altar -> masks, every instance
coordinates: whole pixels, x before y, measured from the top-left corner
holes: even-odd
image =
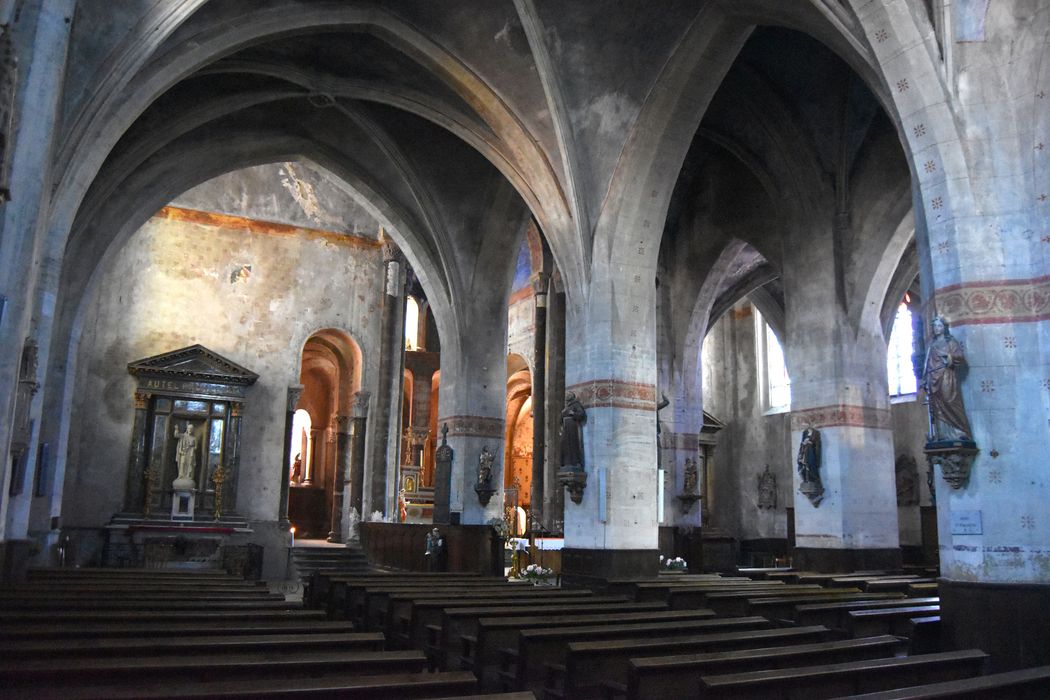
[[[249,388],[259,376],[199,344],[129,363],[128,370],[138,381],[133,397],[134,415],[125,487],[124,509],[107,524],[103,560],[105,566],[143,566],[163,568],[261,569],[261,555],[250,542],[251,528],[235,511],[239,469],[241,417]]]

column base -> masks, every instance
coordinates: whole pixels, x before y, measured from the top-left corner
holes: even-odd
[[[562,581],[565,585],[587,587],[603,587],[605,583],[611,579],[633,578],[640,579],[656,577],[659,563],[659,550],[588,549],[574,548],[564,548],[562,552]]]
[[[991,655],[991,669],[994,673],[1045,664],[1050,656],[1050,584],[1018,584],[956,581],[941,577],[939,581],[939,593],[941,600],[942,639],[946,649],[960,649],[979,648]]]
[[[902,564],[902,551],[898,548],[874,549],[842,549],[797,547],[792,551],[792,565],[796,570],[813,571],[827,573],[845,573],[861,570],[888,570],[899,569]]]

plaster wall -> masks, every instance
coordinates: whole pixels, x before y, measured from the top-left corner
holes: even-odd
[[[287,387],[298,383],[303,343],[318,329],[344,329],[362,350],[361,386],[354,389],[377,392],[380,303],[383,275],[382,258],[373,221],[348,217],[344,230],[371,230],[372,239],[233,216],[261,211],[292,222],[303,221],[303,209],[297,205],[282,206],[278,198],[265,195],[263,184],[280,178],[279,165],[247,179],[228,174],[210,190],[192,191],[178,200],[185,204],[215,204],[215,192],[226,192],[239,206],[223,206],[223,215],[169,206],[143,226],[114,258],[88,304],[83,335],[78,351],[77,379],[65,489],[64,520],[71,527],[99,527],[121,509],[132,418],[133,379],[126,371],[127,362],[195,343],[202,344],[261,375],[249,392],[243,416],[241,461],[236,508],[263,534],[275,523],[278,514]],[[347,212],[338,196],[321,197],[323,213]],[[235,275],[250,266],[246,276]],[[255,206],[267,198],[267,206]]]

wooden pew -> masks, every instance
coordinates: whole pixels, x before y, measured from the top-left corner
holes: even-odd
[[[653,656],[694,654],[758,647],[775,647],[820,642],[828,639],[829,631],[823,627],[771,629],[768,621],[759,617],[722,619],[722,623],[749,620],[749,624],[733,625],[695,635],[591,641],[570,641],[563,651],[563,662],[548,665],[544,691],[549,695],[570,698],[598,697],[601,686],[626,688],[630,660]]]
[[[429,643],[428,626],[440,626],[446,609],[473,609],[499,612],[508,608],[522,610],[541,609],[557,614],[567,614],[577,610],[582,611],[601,610],[608,606],[632,602],[621,596],[565,596],[561,595],[520,597],[515,592],[510,598],[490,597],[456,598],[426,598],[414,600],[410,618],[394,620],[394,628],[387,630],[388,638],[396,637],[408,644],[423,645]]]
[[[190,674],[195,681],[277,678],[311,678],[324,675],[354,673],[362,675],[375,675],[399,673],[418,673],[425,670],[426,658],[420,651],[322,651],[308,652],[290,651],[277,655],[270,653],[235,653],[203,658],[198,655],[168,655],[153,657],[96,657],[78,658],[74,664],[67,658],[0,661],[0,681],[5,689],[22,688],[29,692],[62,686],[80,686],[100,683],[128,685],[167,680],[177,682]]]
[[[797,644],[779,647],[764,646],[712,652],[662,656],[647,658],[631,658],[628,664],[627,682],[624,686],[610,681],[602,684],[610,696],[624,695],[630,700],[665,700],[696,695],[702,675],[717,675],[758,670],[794,667],[897,656],[903,648],[903,640],[896,636],[885,635],[876,637]]]
[[[771,596],[758,594],[753,591],[746,591],[740,592],[735,591],[731,592],[706,593],[703,600],[704,607],[712,609],[722,615],[741,615],[747,613],[749,600]],[[815,589],[807,587],[784,586],[781,590],[776,590],[775,597],[812,597],[820,594],[821,588]],[[858,593],[860,589],[838,588],[839,593]]]
[[[43,598],[4,603],[1,614],[38,611],[60,612],[65,611],[118,611],[141,610],[146,607],[151,611],[186,611],[190,612],[211,611],[257,611],[301,608],[301,602],[287,601],[280,595],[277,599],[250,599],[155,600],[146,602],[131,600],[54,600]]]
[[[917,597],[935,595],[939,592],[938,583],[934,582],[928,582],[924,583],[912,583],[907,588],[907,594],[912,597]]]
[[[913,618],[909,619],[908,624],[909,654],[915,654],[936,653],[942,651],[941,634],[941,620],[940,615]]]
[[[891,633],[895,630],[907,631],[908,621],[912,618],[941,614],[939,604],[930,605],[913,606],[863,610],[851,610],[846,613],[847,624],[846,629],[850,636],[855,637],[871,636],[875,634]]]
[[[460,636],[461,653],[458,659],[460,668],[474,670],[480,677],[490,667],[495,666],[504,650],[516,650],[522,636],[536,629],[564,631],[579,628],[586,635],[598,628],[617,624],[625,632],[636,629],[640,635],[651,626],[655,629],[664,624],[672,624],[683,630],[697,629],[697,623],[712,619],[715,613],[708,610],[686,611],[664,611],[617,613],[614,618],[603,612],[560,616],[543,614],[515,617],[494,617],[477,619],[477,636],[465,635]]]
[[[569,605],[577,602],[584,604],[594,598],[593,592],[587,589],[564,589],[553,587],[536,587],[528,586],[505,593],[486,595],[471,591],[448,594],[442,594],[429,591],[425,593],[402,593],[390,595],[387,606],[387,617],[384,629],[391,638],[396,636],[410,642],[417,634],[422,638],[425,625],[440,623],[442,608],[449,607],[494,606],[504,602],[508,605],[548,604],[561,603]],[[604,596],[598,602],[623,602],[623,598]]]
[[[949,698],[971,700],[1045,700],[1050,683],[1050,665],[994,674],[974,678],[946,681],[849,696],[840,700],[929,700]]]
[[[935,579],[909,578],[894,578],[890,579],[885,579],[867,580],[860,585],[865,591],[872,592],[879,592],[894,591],[907,592],[912,586],[930,583],[936,583]]]
[[[459,669],[463,655],[462,638],[479,639],[487,636],[480,631],[480,620],[510,614],[517,618],[522,626],[549,624],[550,618],[558,618],[562,624],[590,624],[609,617],[643,613],[667,612],[667,606],[662,602],[634,602],[629,600],[624,602],[612,602],[602,603],[596,608],[587,604],[573,603],[569,606],[538,604],[515,608],[509,611],[503,605],[479,608],[463,607],[447,608],[442,611],[440,625],[429,625],[425,650],[444,669]],[[505,635],[503,643],[513,643],[520,628],[516,628],[503,624],[501,633]],[[496,633],[497,624],[492,624],[492,634]],[[494,650],[489,658],[499,658]],[[485,644],[492,645],[491,639],[486,639]]]
[[[477,608],[468,606],[443,609],[440,625],[428,627],[426,652],[437,660],[441,668],[458,667],[458,661],[461,655],[460,639],[465,636],[475,638],[479,637],[478,622],[481,618],[520,617],[526,612],[549,617],[557,617],[561,619],[565,616],[586,615],[589,622],[597,615],[615,615],[619,620],[623,614],[667,610],[666,604],[659,602],[637,602],[627,601],[622,603],[605,603],[598,610],[582,605],[520,608],[501,605]]]
[[[472,583],[460,582],[445,584],[408,583],[393,585],[372,585],[348,590],[344,609],[335,614],[365,625],[380,624],[385,620],[386,606],[389,596],[400,593],[413,593],[454,594],[467,591],[497,595],[502,595],[524,585],[503,581],[481,583],[477,582]]]
[[[262,622],[252,620],[242,621],[189,623],[185,622],[157,623],[150,622],[141,624],[128,622],[105,624],[56,624],[45,622],[38,624],[10,626],[0,626],[0,640],[8,641],[21,640],[55,640],[87,638],[155,637],[178,636],[297,634],[347,633],[355,630],[351,622],[308,619],[303,621],[293,620]]]
[[[911,607],[918,605],[938,605],[940,601],[938,597],[920,598],[906,598],[870,602],[864,601],[830,602],[811,604],[801,604],[795,607],[793,619],[796,624],[822,624],[832,628],[847,629],[847,613],[851,610],[882,609],[888,608]]]
[[[687,583],[727,583],[748,582],[752,580],[746,577],[727,577],[716,574],[684,574],[672,579],[664,578],[654,581],[651,577],[641,578],[623,578],[609,579],[602,588],[603,592],[607,594],[621,595],[635,595],[637,585],[643,583],[653,583],[679,581]]]
[[[835,664],[729,674],[701,676],[700,687],[704,699],[733,698],[737,700],[776,700],[780,698],[827,698],[856,693],[903,687],[923,681],[953,680],[981,675],[987,663],[988,655],[979,650],[964,650],[938,654],[847,662]]]
[[[264,652],[275,654],[299,651],[367,651],[382,650],[385,640],[381,633],[355,632],[334,634],[222,635],[164,637],[142,637],[91,639],[81,639],[5,642],[0,645],[0,659],[25,659],[95,657],[118,657],[132,654],[139,656],[180,654],[201,656],[231,653]]]
[[[740,575],[752,579],[762,580],[768,578],[771,574],[774,575],[790,573],[796,571],[791,567],[738,567],[736,571]]]
[[[767,581],[757,582],[753,581],[739,582],[696,582],[684,581],[678,582],[650,581],[634,583],[634,596],[638,601],[655,600],[667,600],[671,592],[696,591],[769,590],[775,589],[779,590],[785,585],[781,582]]]
[[[43,700],[92,700],[219,698],[266,698],[328,699],[336,697],[346,700],[385,698],[427,698],[470,695],[476,689],[477,679],[468,672],[446,672],[442,673],[408,673],[377,675],[341,674],[316,678],[266,679],[240,679],[233,681],[198,682],[188,677],[175,682],[170,680],[130,685],[113,684],[109,685],[69,686],[38,694],[36,698]],[[0,690],[0,699],[25,697],[23,693]]]
[[[870,602],[906,599],[903,593],[855,593],[841,594],[831,593],[808,596],[779,596],[756,598],[748,598],[747,603],[747,614],[754,615],[760,615],[779,620],[791,620],[794,616],[794,610],[798,605],[828,603]]]
[[[132,622],[130,623],[159,622],[243,621],[248,620],[261,621],[294,620],[300,621],[313,620],[327,620],[327,615],[322,611],[293,609],[288,609],[219,611],[208,610],[159,611],[138,609],[122,611],[114,610],[34,611],[11,611],[0,609],[0,626],[44,623],[71,624]]]
[[[409,585],[429,582],[434,585],[446,586],[458,582],[468,583],[480,581],[501,581],[506,579],[495,577],[484,577],[474,574],[425,574],[414,573],[408,574],[361,575],[363,574],[318,576],[313,579],[318,590],[307,590],[312,607],[326,608],[330,614],[341,614],[349,605],[348,598],[351,591],[369,586],[382,586]]]
[[[630,639],[632,644],[642,645],[654,640],[665,642],[672,637],[689,637],[719,632],[750,631],[769,627],[769,622],[763,618],[751,617],[734,618],[709,618],[683,622],[673,621],[649,621],[622,624],[612,620],[604,624],[576,628],[550,627],[522,630],[519,635],[517,647],[503,650],[503,667],[500,678],[513,688],[541,691],[548,674],[548,667],[564,666],[568,643],[605,642],[621,639]]]
[[[0,606],[10,609],[38,607],[39,603],[55,609],[71,604],[83,604],[82,606],[92,606],[97,603],[104,606],[114,601],[128,603],[133,602],[151,605],[157,603],[195,601],[244,602],[286,600],[284,595],[261,589],[253,592],[229,591],[218,593],[189,590],[181,591],[97,591],[57,592],[43,591],[35,594],[25,593],[8,593],[0,592]]]

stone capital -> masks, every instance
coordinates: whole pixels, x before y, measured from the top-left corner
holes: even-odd
[[[290,385],[287,391],[287,412],[292,414],[296,410],[299,400],[304,389],[304,386],[300,384]]]
[[[367,418],[369,408],[370,392],[366,391],[359,391],[354,394],[352,400],[352,416],[355,418]]]

